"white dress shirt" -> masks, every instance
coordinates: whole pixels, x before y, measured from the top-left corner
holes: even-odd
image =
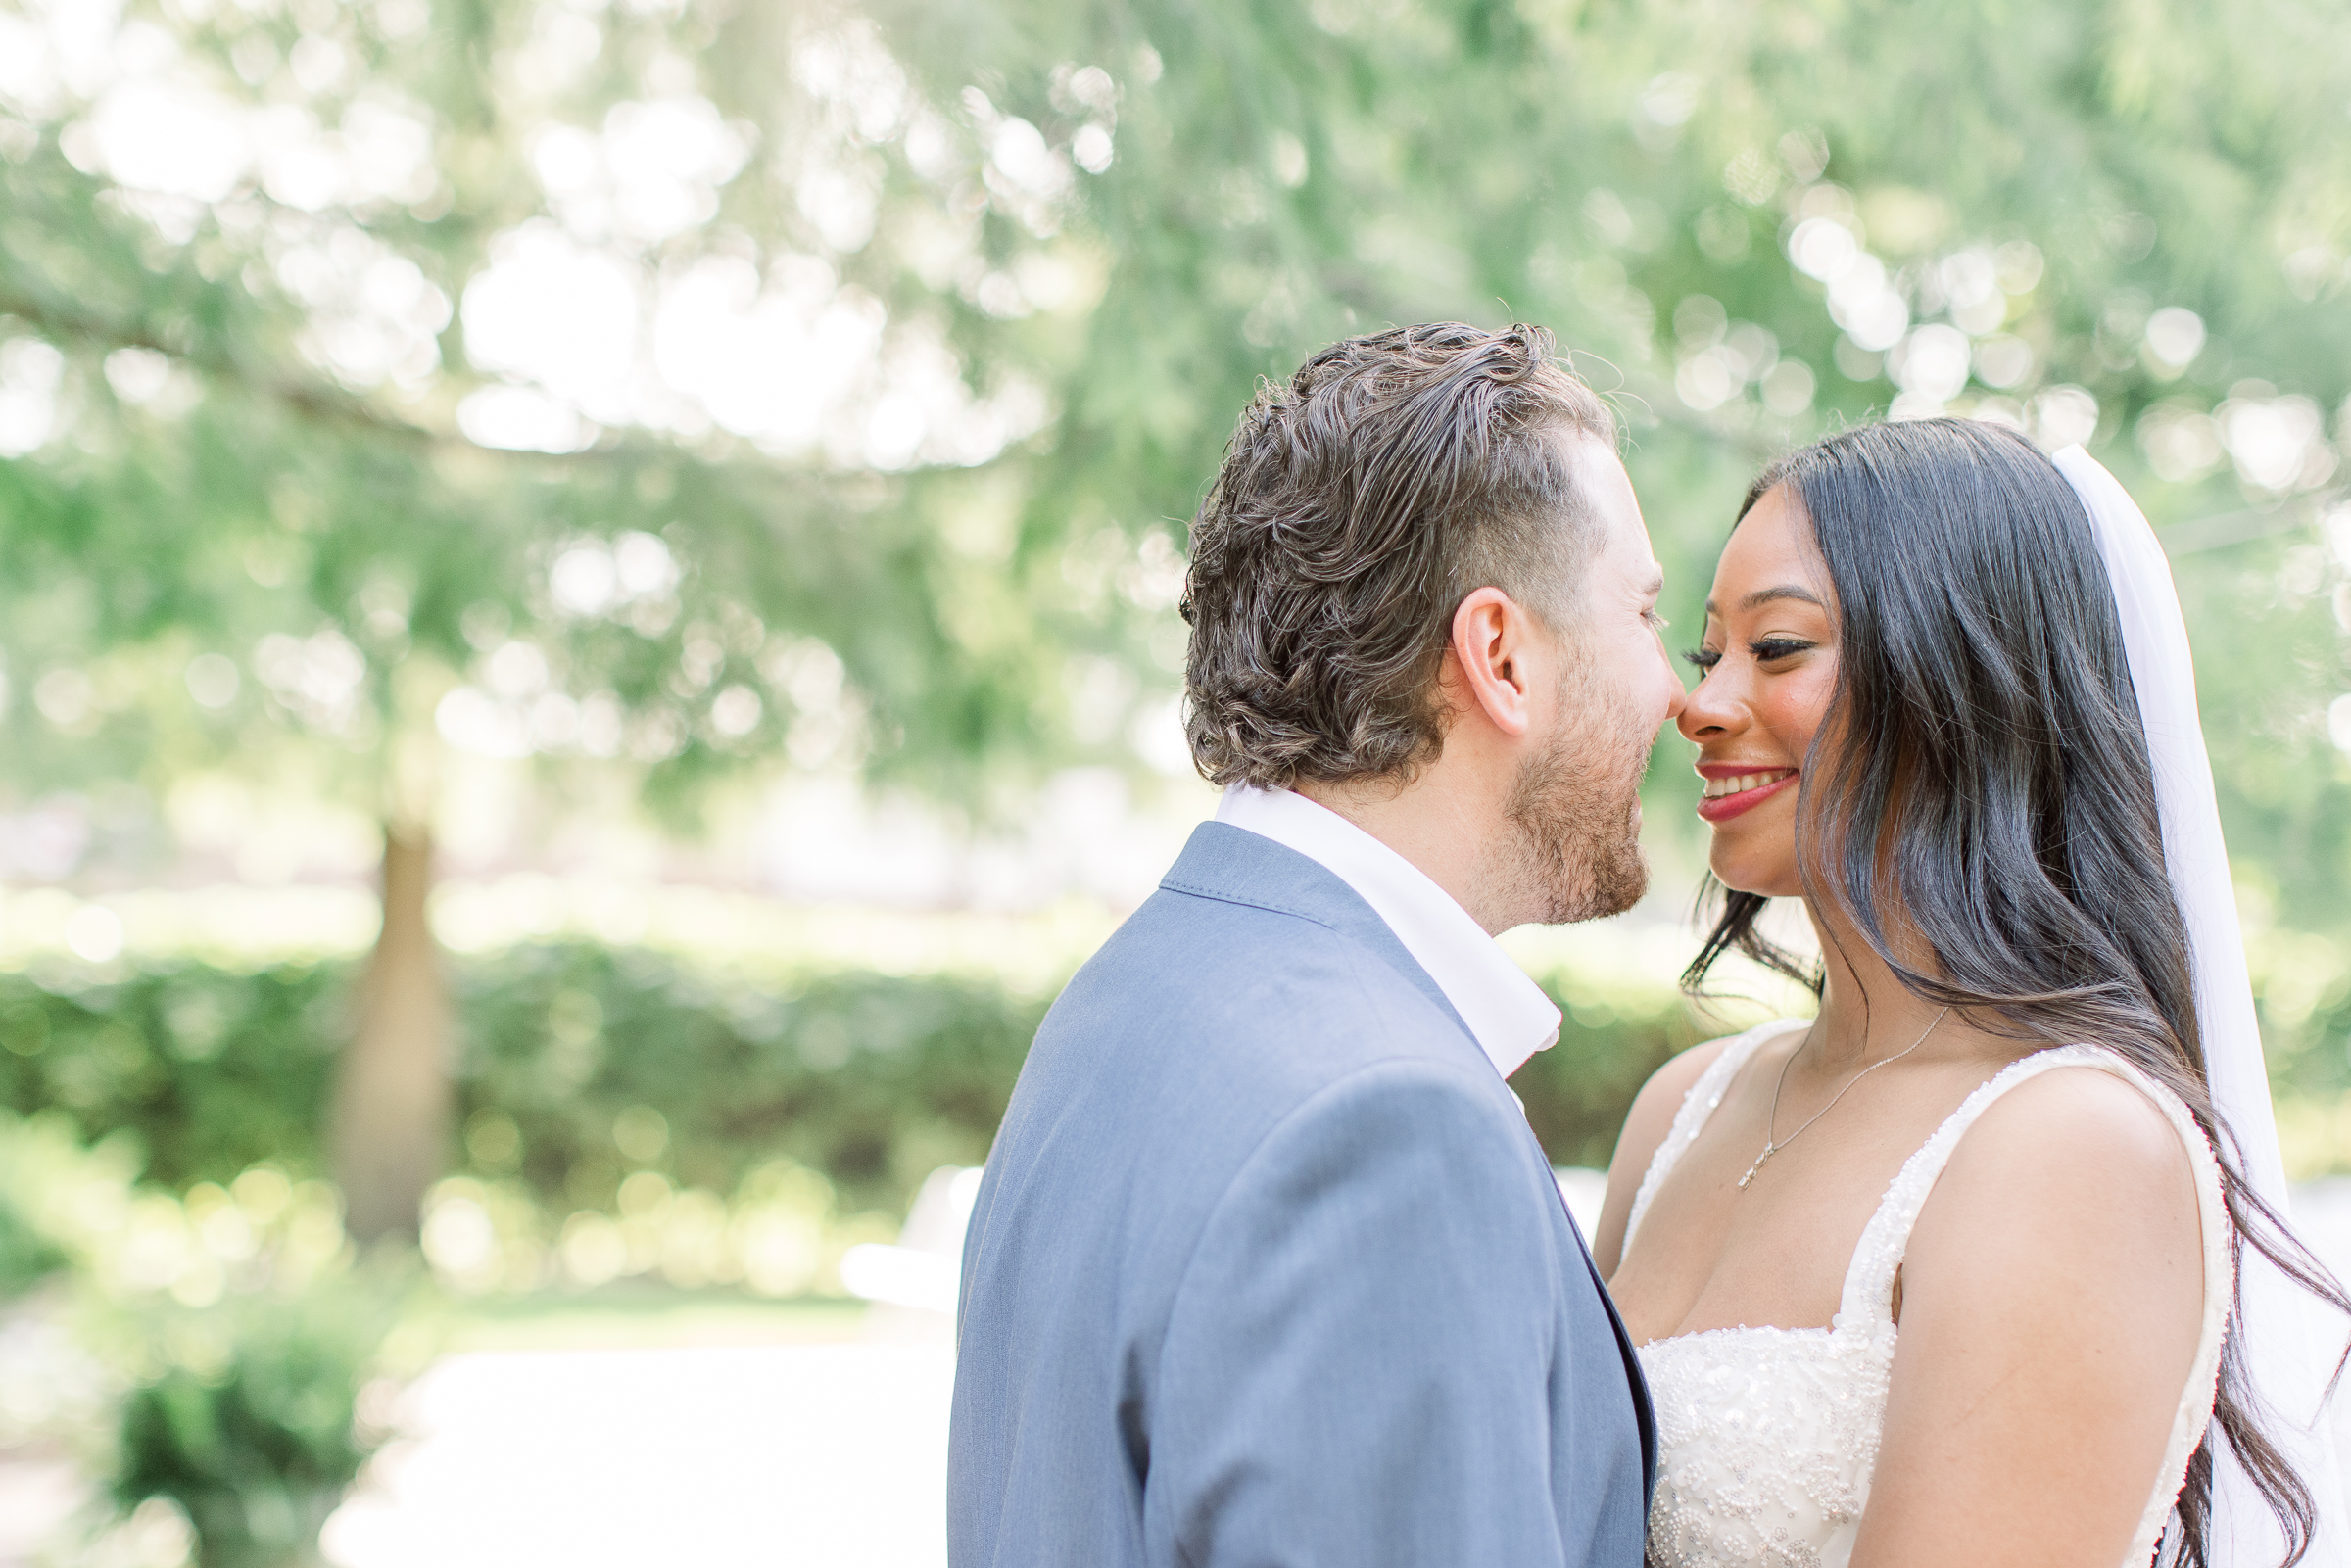
[[[1399,853],[1348,820],[1295,791],[1268,791],[1237,784],[1225,789],[1215,820],[1264,836],[1318,862],[1360,895],[1440,988],[1500,1073],[1507,1078],[1532,1055],[1557,1043],[1562,1016],[1557,1006],[1450,894]]]

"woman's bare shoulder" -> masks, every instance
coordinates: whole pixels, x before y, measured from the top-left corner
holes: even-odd
[[[1701,1043],[1674,1055],[1653,1072],[1642,1088],[1628,1114],[1624,1135],[1620,1136],[1619,1150],[1643,1123],[1655,1122],[1655,1136],[1650,1139],[1648,1152],[1652,1154],[1663,1138],[1681,1104],[1699,1079],[1740,1036],[1729,1036]]]
[[[1958,1144],[1911,1237],[1910,1258],[1931,1268],[1943,1253],[1979,1260],[1996,1253],[2008,1265],[2074,1281],[2087,1294],[2100,1295],[2177,1277],[2178,1262],[2200,1257],[2201,1201],[2195,1164],[2182,1131],[2147,1091],[2112,1071],[2087,1063],[2054,1068],[2016,1085],[1989,1106]],[[2085,1270],[2086,1245],[2101,1259],[2102,1271]]]
[[[1954,1151],[1944,1183],[1960,1190],[1979,1185],[2037,1192],[2046,1204],[2095,1206],[2106,1199],[2137,1193],[2153,1200],[2158,1192],[2193,1212],[2194,1170],[2187,1144],[2169,1114],[2146,1089],[2106,1068],[2085,1062],[2049,1069],[2014,1086],[1988,1106]]]

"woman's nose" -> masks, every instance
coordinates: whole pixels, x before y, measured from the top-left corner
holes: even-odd
[[[1744,722],[1744,706],[1731,697],[1713,672],[1707,672],[1687,695],[1677,719],[1677,727],[1684,737],[1694,743],[1735,733]]]

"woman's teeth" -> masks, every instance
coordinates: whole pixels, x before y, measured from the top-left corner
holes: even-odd
[[[1709,799],[1719,798],[1773,784],[1793,775],[1796,770],[1782,769],[1764,771],[1742,776],[1704,780],[1703,797]]]

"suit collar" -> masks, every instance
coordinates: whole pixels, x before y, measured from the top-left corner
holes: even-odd
[[[1500,1074],[1508,1079],[1533,1054],[1556,1043],[1561,1020],[1559,1009],[1441,884],[1402,853],[1356,823],[1299,792],[1235,785],[1226,789],[1216,820],[1259,834],[1312,859],[1361,896],[1426,974],[1437,982]]]
[[[1315,860],[1259,834],[1215,821],[1199,825],[1160,885],[1167,889],[1277,912],[1310,920],[1357,942],[1412,982],[1474,1042],[1475,1035],[1442,988],[1358,892]]]

